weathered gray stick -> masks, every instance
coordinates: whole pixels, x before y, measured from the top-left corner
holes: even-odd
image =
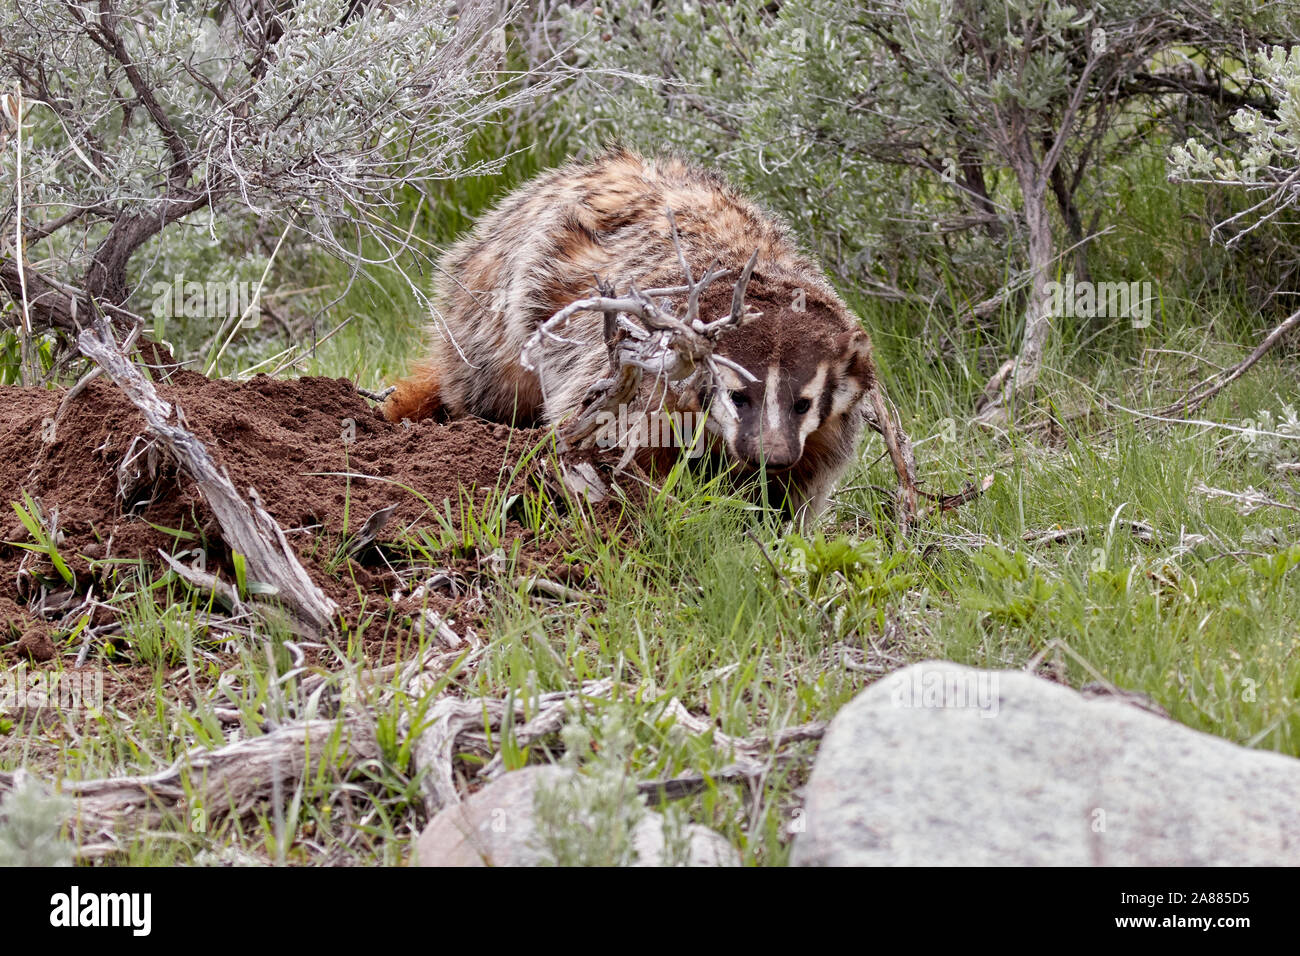
[[[254,489],[249,488],[251,502],[240,496],[227,475],[217,467],[201,442],[182,425],[169,422],[173,415],[173,407],[160,398],[154,387],[120,349],[106,322],[101,322],[94,328],[81,331],[77,340],[80,351],[101,366],[141,412],[149,431],[193,480],[215,516],[227,545],[245,557],[251,578],[274,588],[278,599],[287,607],[298,623],[317,633],[334,631],[338,606],[315,585],[297,558],[277,523],[262,507]]]
[[[117,850],[115,838],[118,825],[128,821],[133,828],[160,824],[166,813],[202,813],[209,818],[230,814],[243,815],[272,796],[272,784],[299,780],[309,768],[331,757],[336,748],[356,763],[381,756],[371,720],[355,717],[340,721],[320,719],[286,725],[260,737],[237,741],[211,751],[197,749],[181,757],[163,771],[148,776],[113,778],[83,781],[63,780],[58,791],[76,801],[72,825],[82,838],[77,855],[84,857],[100,856]],[[14,775],[0,772],[0,795],[13,789]]]

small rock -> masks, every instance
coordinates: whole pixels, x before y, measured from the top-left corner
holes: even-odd
[[[1070,689],[1018,671],[982,671],[944,662],[925,662],[904,669],[864,690],[834,718],[816,759],[792,853],[794,865],[1116,865],[1121,866],[1296,865],[1300,859],[1300,759],[1248,749],[1168,720],[1112,696],[1091,700]]]
[[[535,866],[542,862],[543,854],[535,845],[534,797],[537,787],[564,779],[571,772],[555,766],[535,766],[507,773],[457,806],[443,809],[427,826],[418,840],[414,865],[435,867],[462,866]],[[690,866],[739,866],[739,854],[721,835],[700,825],[690,826]],[[632,841],[639,855],[637,866],[661,866],[665,845],[663,817],[650,811],[634,831]]]

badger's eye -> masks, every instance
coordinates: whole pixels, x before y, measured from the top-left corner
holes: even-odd
[[[802,415],[808,412],[811,407],[811,400],[807,398],[800,398],[793,404],[792,409],[795,414]]]
[[[733,404],[738,409],[750,406],[750,399],[746,393],[739,391],[731,391],[730,397]]]

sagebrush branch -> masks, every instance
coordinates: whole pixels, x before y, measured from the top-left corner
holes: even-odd
[[[597,443],[603,419],[636,399],[646,372],[671,389],[712,395],[705,427],[717,434],[740,420],[721,370],[726,369],[751,383],[757,379],[749,370],[717,352],[722,333],[741,327],[746,319],[745,296],[760,253],[756,248],[734,285],[729,313],[707,321],[699,316],[701,293],[729,272],[709,267],[697,281],[681,249],[672,212],[667,212],[685,285],[639,291],[633,285],[625,295],[616,295],[614,287],[602,279],[597,282],[598,295],[577,300],[556,312],[529,337],[520,356],[523,366],[532,371],[545,361],[544,343],[579,345],[561,334],[569,321],[580,312],[598,312],[604,315],[604,340],[609,359],[609,374],[589,388],[577,414],[558,428],[557,435],[561,451],[588,449]],[[868,390],[867,420],[881,435],[899,480],[897,503],[902,533],[906,534],[918,515],[916,468],[910,442],[892,404],[877,381]],[[572,489],[598,487],[587,476],[566,475],[566,484]],[[629,441],[616,470],[626,469],[639,447],[634,438]],[[685,295],[684,314],[676,315],[670,302]]]
[[[682,286],[641,291],[633,286],[627,295],[617,296],[602,282],[598,287],[602,294],[572,302],[541,325],[525,344],[521,361],[531,370],[543,361],[544,340],[572,344],[559,333],[571,318],[581,312],[601,312],[605,317],[604,336],[610,359],[610,375],[594,384],[584,399],[581,413],[558,430],[561,447],[566,450],[590,447],[594,443],[601,416],[634,399],[646,372],[681,389],[702,386],[717,397],[711,409],[712,421],[738,417],[722,380],[720,369],[724,367],[751,382],[756,378],[742,366],[717,353],[718,340],[725,330],[739,326],[745,318],[744,297],[759,254],[756,249],[735,285],[729,314],[707,322],[699,318],[700,295],[728,271],[710,268],[696,281],[683,257],[679,257],[688,282]],[[665,301],[686,295],[685,313],[679,317],[663,305]],[[620,467],[625,466],[636,446],[630,446]]]

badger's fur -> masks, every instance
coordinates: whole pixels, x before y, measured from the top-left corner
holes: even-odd
[[[770,492],[806,517],[820,513],[835,482],[853,458],[867,414],[865,399],[876,378],[869,337],[811,260],[799,253],[785,227],[734,191],[720,176],[673,157],[648,159],[624,149],[612,149],[591,162],[575,162],[537,178],[509,195],[442,259],[434,297],[431,355],[417,363],[383,407],[388,420],[419,419],[438,413],[507,422],[556,425],[576,411],[590,386],[610,372],[600,313],[578,313],[561,332],[568,342],[545,341],[545,356],[533,371],[521,364],[521,351],[538,326],[568,304],[596,293],[597,278],[624,291],[679,286],[684,280],[666,209],[673,211],[681,249],[696,278],[714,263],[730,271],[701,297],[700,318],[706,322],[729,313],[732,286],[756,248],[760,254],[744,299],[750,312],[762,313],[723,333],[717,352],[748,369],[755,382],[726,371],[740,422],[721,436],[727,458],[746,469],[765,464]],[[670,411],[701,411],[713,396],[664,392],[646,375],[642,407],[663,402]]]

